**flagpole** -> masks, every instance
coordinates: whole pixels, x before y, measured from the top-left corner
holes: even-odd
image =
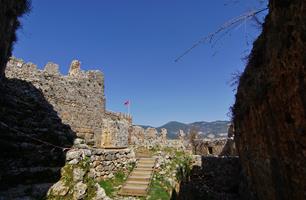
[[[128,108],[128,114],[130,117],[130,105],[131,103],[129,99]]]

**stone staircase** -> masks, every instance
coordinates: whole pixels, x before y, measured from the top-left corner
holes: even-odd
[[[125,183],[122,187],[120,192],[119,193],[120,195],[129,196],[146,196],[150,188],[151,179],[152,179],[154,171],[154,168],[156,160],[155,158],[140,158],[137,165],[134,169],[130,174]]]

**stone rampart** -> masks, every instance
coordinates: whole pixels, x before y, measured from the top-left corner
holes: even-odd
[[[6,74],[7,78],[15,78],[24,80],[32,83],[35,87],[41,91],[46,99],[54,108],[64,123],[71,126],[72,130],[76,132],[77,136],[85,139],[87,143],[98,145],[102,132],[102,120],[104,116],[105,110],[104,83],[104,75],[99,71],[81,71],[80,66],[80,62],[76,60],[72,61],[68,75],[65,76],[60,74],[58,65],[53,63],[48,62],[43,70],[38,69],[36,65],[32,63],[26,63],[21,60],[15,58],[11,58],[7,65]]]

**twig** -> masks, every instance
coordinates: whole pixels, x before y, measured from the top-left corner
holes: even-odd
[[[268,9],[269,8],[262,8],[264,9],[250,11],[244,14],[226,22],[219,28],[214,32],[213,32],[206,36],[202,38],[195,43],[189,48],[174,60],[177,62],[195,48],[199,46],[200,44],[208,42],[211,43],[217,35],[225,30],[231,29],[246,20],[253,17],[262,12]],[[228,30],[227,32],[229,32]]]

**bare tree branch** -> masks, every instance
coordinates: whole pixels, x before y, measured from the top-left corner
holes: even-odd
[[[225,34],[221,35],[221,37],[225,35],[229,32],[234,28],[239,25],[243,22],[247,20],[268,9],[269,8],[262,8],[264,9],[257,10],[253,10],[246,13],[233,19],[228,21],[225,23],[219,28],[214,32],[213,32],[206,36],[202,38],[195,43],[189,48],[179,56],[175,59],[175,62],[178,62],[179,60],[201,44],[204,43],[212,43],[215,39],[215,38],[218,34],[224,32],[225,30]],[[220,40],[220,38],[217,38],[217,40]],[[212,44],[215,45],[215,44],[216,43]]]

